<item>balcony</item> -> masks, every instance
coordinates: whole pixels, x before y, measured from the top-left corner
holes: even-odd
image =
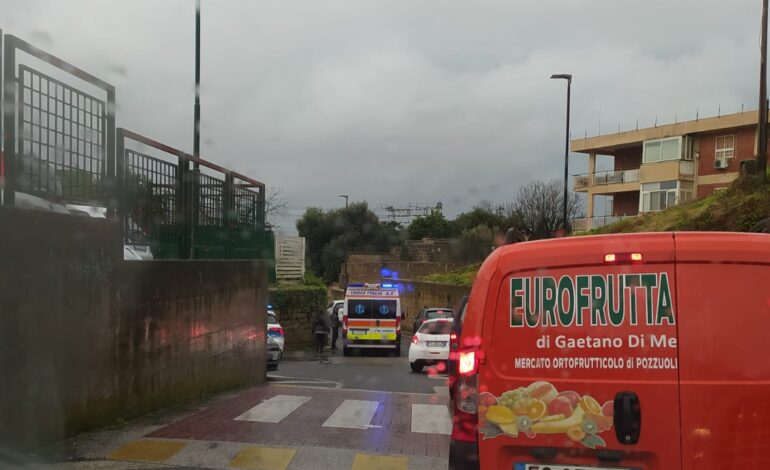
[[[573,181],[575,190],[580,191],[587,191],[589,186],[594,186],[623,185],[629,183],[635,183],[639,182],[639,169],[634,169],[630,170],[608,171],[598,172],[591,174],[576,175]],[[638,188],[613,187],[611,188],[601,188],[603,192],[616,192],[625,191]]]
[[[615,223],[628,218],[634,217],[636,216],[603,216],[588,218],[572,219],[572,228],[573,232],[582,232],[601,228]]]

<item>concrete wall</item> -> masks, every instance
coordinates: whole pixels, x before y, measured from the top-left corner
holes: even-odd
[[[448,307],[453,309],[457,308],[462,297],[470,292],[470,287],[434,283],[424,282],[412,282],[409,289],[405,292],[401,294],[402,308],[405,312],[406,316],[402,321],[402,332],[412,334],[412,326],[413,321],[419,313],[423,306],[434,307]]]
[[[121,227],[108,221],[48,213],[0,208],[0,378],[0,443],[15,448],[50,442],[86,429],[104,425],[194,397],[242,384],[264,380],[266,269],[262,263],[250,261],[122,261]]]

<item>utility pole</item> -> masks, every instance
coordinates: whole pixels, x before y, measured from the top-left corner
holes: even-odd
[[[200,158],[200,31],[201,27],[200,16],[200,0],[196,0],[196,18],[195,22],[196,26],[195,35],[195,93],[194,116],[194,131],[193,154],[196,159]],[[199,168],[198,162],[195,162],[195,169]]]
[[[767,37],[768,15],[768,0],[763,0],[761,28],[760,86],[759,95],[758,128],[758,136],[759,140],[758,147],[758,168],[761,180],[765,182],[767,178],[767,159],[768,155],[767,138],[767,122],[768,118],[767,113],[768,108],[767,97]]]
[[[348,256],[347,233],[344,233],[343,236],[345,255],[343,262],[344,264],[344,269],[345,285],[349,284],[350,282],[348,275],[348,264],[347,262]],[[345,222],[344,227],[347,232],[348,220],[348,205],[349,195],[341,195],[338,197],[345,198]]]
[[[563,200],[563,213],[562,224],[565,235],[569,232],[568,217],[568,170],[569,164],[568,160],[569,154],[570,122],[571,92],[571,88],[572,74],[556,74],[551,76],[551,79],[563,79],[567,81],[567,94],[566,117],[565,155],[564,158],[564,177]]]

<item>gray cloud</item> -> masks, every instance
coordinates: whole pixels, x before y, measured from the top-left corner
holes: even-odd
[[[573,137],[603,133],[653,124],[656,116],[661,123],[717,113],[756,108],[759,15],[758,2],[747,0],[645,0],[462,1],[458,0],[322,1],[271,0],[259,1],[203,1],[203,153],[206,158],[235,168],[284,191],[291,206],[281,223],[284,229],[293,229],[293,219],[306,206],[338,207],[341,192],[371,205],[442,202],[450,216],[484,200],[498,201],[510,198],[519,185],[536,178],[559,178],[563,141],[564,84],[547,79],[554,72],[574,73]],[[110,81],[118,87],[119,124],[189,151],[192,139],[193,1],[4,0],[5,31],[39,42],[50,51]],[[574,157],[571,173],[585,171],[585,157]]]

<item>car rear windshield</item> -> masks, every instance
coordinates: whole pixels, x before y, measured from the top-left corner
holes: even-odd
[[[424,334],[442,335],[451,333],[452,321],[439,321],[437,322],[428,322],[423,324],[418,331],[419,333]]]
[[[426,312],[426,318],[428,319],[449,318],[453,318],[454,314],[454,311],[450,309],[443,309],[439,310],[430,310]]]
[[[279,322],[277,320],[276,316],[272,314],[268,314],[267,317],[267,323],[270,324],[278,324]]]

